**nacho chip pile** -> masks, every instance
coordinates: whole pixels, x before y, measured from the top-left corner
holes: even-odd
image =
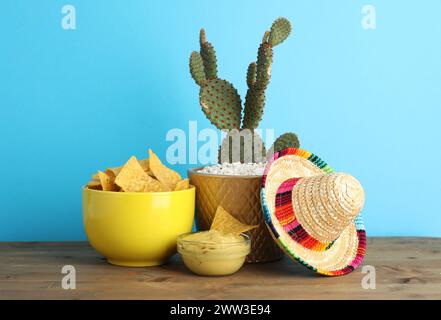
[[[157,155],[151,150],[149,150],[149,158],[140,160],[133,156],[121,167],[108,168],[104,171],[100,171],[92,176],[92,180],[87,185],[88,189],[93,189],[106,191],[125,192],[163,192],[184,190],[190,188],[189,179],[184,179],[175,171],[167,167],[162,163]]]

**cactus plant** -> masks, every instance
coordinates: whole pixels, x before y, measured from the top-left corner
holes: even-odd
[[[221,144],[219,152],[219,162],[224,161],[232,162],[236,159],[233,155],[237,152],[240,162],[248,161],[257,162],[264,158],[259,156],[266,153],[264,144],[259,135],[254,131],[258,126],[263,116],[265,104],[265,91],[270,81],[273,58],[273,48],[283,42],[289,35],[291,31],[290,22],[284,18],[278,18],[273,22],[270,31],[266,31],[258,50],[256,62],[251,62],[248,67],[246,80],[248,88],[244,104],[244,110],[242,118],[242,102],[239,94],[232,84],[225,80],[218,78],[216,53],[212,44],[207,41],[205,30],[201,28],[200,35],[200,52],[193,51],[190,57],[190,74],[200,87],[200,104],[204,113],[213,125],[222,130],[231,130]],[[290,147],[299,147],[298,137],[292,133],[285,133],[275,141],[271,150],[279,151],[281,146]],[[235,134],[239,134],[239,144],[232,143]],[[251,132],[250,138],[245,138],[244,129]],[[247,156],[247,152],[252,152],[252,157]]]

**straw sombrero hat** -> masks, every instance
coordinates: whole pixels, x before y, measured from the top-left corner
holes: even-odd
[[[356,269],[361,263],[365,255],[366,237],[362,218],[360,212],[364,204],[364,192],[359,182],[352,176],[342,173],[336,173],[323,161],[315,155],[305,150],[294,148],[288,148],[274,154],[267,165],[262,179],[261,200],[265,221],[272,235],[280,247],[292,258],[318,273],[330,276],[344,275]]]

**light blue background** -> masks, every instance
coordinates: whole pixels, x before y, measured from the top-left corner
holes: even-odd
[[[255,59],[258,45],[264,32],[277,16],[285,16],[293,22],[295,32],[287,41],[275,49],[271,83],[267,93],[267,106],[261,128],[275,128],[277,135],[289,130],[299,133],[303,147],[318,154],[337,170],[353,173],[366,188],[367,201],[364,212],[368,235],[400,235],[441,236],[441,175],[439,167],[441,131],[441,44],[441,1],[255,1],[209,1],[205,0],[173,1],[31,1],[3,0],[0,5],[0,153],[0,241],[63,240],[84,239],[81,211],[81,187],[97,169],[122,164],[133,154],[143,158],[150,146],[163,158],[168,145],[164,137],[170,128],[187,129],[189,120],[197,120],[199,129],[212,127],[198,106],[198,88],[189,76],[188,59],[190,52],[198,48],[198,29],[203,26],[217,51],[220,76],[233,82],[243,96],[246,89],[245,74],[248,63]],[[72,3],[77,9],[77,31],[66,31],[61,28],[61,7]],[[377,11],[377,30],[364,30],[361,26],[363,4],[374,4]],[[185,173],[186,166],[179,166],[180,173]]]

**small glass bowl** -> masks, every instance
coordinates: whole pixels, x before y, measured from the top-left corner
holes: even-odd
[[[185,265],[195,274],[206,276],[223,276],[232,274],[236,272],[241,268],[245,261],[246,256],[249,254],[251,241],[249,236],[245,234],[240,234],[244,241],[222,243],[222,242],[197,241],[193,240],[186,240],[185,238],[194,233],[185,233],[177,237],[177,250],[181,255]]]

